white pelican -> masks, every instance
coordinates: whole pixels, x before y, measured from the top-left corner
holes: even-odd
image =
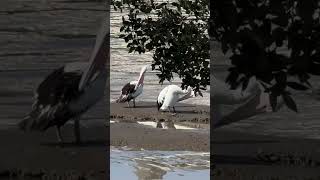
[[[107,72],[105,66],[106,61],[109,57],[109,29],[107,25],[107,21],[103,21],[103,25],[99,33],[97,34],[95,46],[93,52],[90,57],[89,62],[77,63],[71,63],[55,70],[50,74],[46,78],[38,87],[35,93],[35,101],[32,106],[32,110],[18,125],[23,130],[35,130],[44,131],[53,126],[56,126],[57,130],[57,135],[59,142],[63,142],[60,129],[69,119],[74,119],[74,131],[77,144],[80,142],[80,129],[79,124],[80,116],[93,106],[98,101],[103,98],[104,94],[107,77]]]
[[[137,81],[132,81],[126,84],[122,89],[119,97],[116,101],[118,103],[122,103],[127,102],[129,107],[130,107],[130,101],[133,100],[133,107],[135,107],[135,98],[142,94],[143,90],[144,80],[144,76],[148,66],[144,66],[141,70],[140,75]]]
[[[234,90],[230,90],[227,84],[219,80],[214,77],[210,77],[212,78],[213,94],[212,98],[213,112],[213,121],[214,127],[218,127],[245,119],[255,115],[267,112],[270,112],[270,106],[269,97],[268,93],[263,93],[262,88],[255,78],[251,78],[247,87],[243,92],[242,87],[240,87]],[[221,111],[221,105],[236,105],[238,104],[242,104],[241,106],[229,114],[224,116]],[[278,110],[283,105],[283,101],[281,98],[276,108]]]
[[[171,109],[171,106],[173,109],[174,114],[176,112],[175,109],[174,105],[178,102],[195,96],[194,93],[194,92],[191,87],[188,87],[187,90],[182,90],[182,88],[176,85],[170,85],[166,87],[159,93],[157,100],[158,110],[163,110],[161,111],[169,110],[170,113]]]

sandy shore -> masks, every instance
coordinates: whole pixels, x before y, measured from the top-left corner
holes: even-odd
[[[23,174],[24,179],[42,179],[46,177],[59,177],[62,179],[78,179],[80,178],[94,180],[106,179],[107,175],[107,163],[108,159],[107,142],[107,129],[102,123],[99,125],[92,125],[89,127],[81,127],[83,144],[77,145],[73,143],[73,124],[68,124],[63,128],[62,133],[65,139],[65,143],[61,145],[57,143],[55,131],[54,127],[43,133],[25,133],[19,130],[15,126],[0,130],[0,140],[1,144],[0,153],[0,157],[1,161],[0,166],[0,179],[7,179],[11,176],[17,178]]]
[[[275,137],[271,136],[257,135],[246,133],[242,133],[231,131],[222,128],[212,131],[211,136],[212,134],[211,144],[213,153],[211,163],[214,164],[215,169],[210,176],[215,179],[227,180],[244,179],[248,180],[255,179],[279,179],[283,180],[292,179],[320,179],[320,141],[308,139],[286,138]]]
[[[169,113],[164,113],[158,112],[155,103],[147,102],[136,102],[137,108],[128,108],[126,104],[119,104],[111,103],[111,121],[115,121],[118,123],[110,123],[110,142],[111,146],[120,147],[126,146],[133,149],[138,150],[142,149],[151,150],[199,151],[209,152],[210,148],[209,139],[209,107],[205,106],[199,106],[183,104],[176,105],[177,114],[174,116]],[[143,125],[137,123],[137,121],[157,121],[161,119],[170,120],[176,124],[192,127],[199,127],[195,130],[171,129],[165,129],[155,128]]]

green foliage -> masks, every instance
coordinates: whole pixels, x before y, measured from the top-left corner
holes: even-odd
[[[112,4],[115,10],[128,10],[128,14],[122,17],[122,25],[120,38],[123,38],[127,44],[129,54],[133,52],[144,53],[147,51],[153,51],[153,56],[152,69],[160,71],[158,75],[161,83],[166,80],[171,81],[173,77],[174,72],[182,79],[182,88],[189,86],[193,87],[195,91],[201,95],[201,89],[205,89],[210,83],[210,74],[209,39],[207,34],[209,13],[208,0],[197,0],[193,1],[185,0],[178,0],[173,2],[157,3],[151,0],[122,0],[124,1],[114,0]]]
[[[234,67],[229,69],[230,73],[226,81],[231,84],[233,88],[241,84],[245,87],[249,78],[255,76],[264,85],[266,92],[270,92],[270,101],[273,108],[277,106],[277,98],[281,96],[288,107],[294,111],[298,111],[297,107],[289,92],[289,88],[297,90],[306,90],[311,87],[309,80],[311,75],[320,75],[320,7],[320,0],[216,0],[210,6],[210,30],[209,34],[216,40],[221,42],[223,53],[232,52],[231,60]],[[245,78],[239,78],[241,75],[245,75]],[[296,81],[289,81],[289,79],[296,79]]]

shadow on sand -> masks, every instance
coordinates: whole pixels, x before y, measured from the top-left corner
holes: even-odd
[[[157,108],[157,106],[155,105],[139,105],[141,106],[137,105],[135,106],[137,107],[129,107],[127,106],[123,108],[133,109],[146,108]]]
[[[271,140],[231,140],[229,141],[214,141],[211,143],[216,144],[260,144],[264,143],[262,144],[269,143],[276,143],[281,141]]]
[[[240,156],[222,155],[215,155],[214,153],[213,158],[213,162],[215,162],[217,164],[231,164],[254,165],[270,165],[273,163],[264,162],[252,157],[248,156]]]
[[[77,143],[72,141],[73,142],[62,142],[64,143],[55,142],[41,143],[40,145],[44,146],[53,147],[58,147],[56,146],[65,147],[96,147],[107,147],[107,141],[105,140],[91,140],[87,141],[82,141],[81,143]]]

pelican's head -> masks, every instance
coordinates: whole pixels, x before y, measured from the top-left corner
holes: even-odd
[[[142,67],[140,74],[144,74],[147,70],[149,66],[150,65],[146,65]]]

